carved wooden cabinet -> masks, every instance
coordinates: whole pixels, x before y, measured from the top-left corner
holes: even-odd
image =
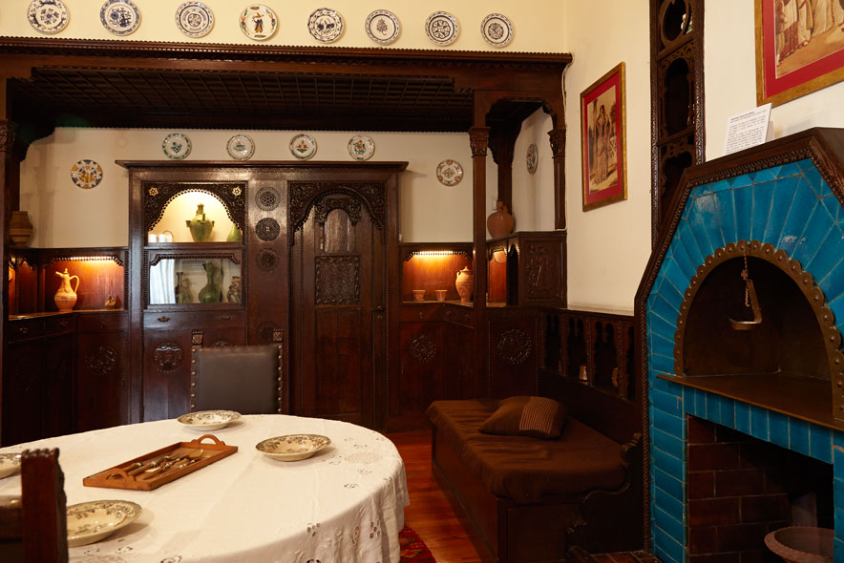
[[[130,356],[128,311],[88,313],[78,315],[77,341],[76,431],[84,431],[126,424],[129,418],[129,364]]]
[[[567,299],[566,250],[566,233],[562,231],[551,231],[547,232],[518,232],[502,238],[487,241],[487,251],[489,262],[488,301],[492,303],[504,303],[508,305],[523,305],[565,307]]]

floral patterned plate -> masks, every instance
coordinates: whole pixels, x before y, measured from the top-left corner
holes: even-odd
[[[527,171],[531,174],[535,174],[537,170],[538,162],[538,150],[536,144],[532,143],[528,146],[526,157],[526,165]]]
[[[201,2],[195,1],[188,1],[180,5],[177,9],[175,16],[176,24],[180,31],[189,37],[197,38],[207,35],[212,29],[214,22],[213,14],[210,8]]]
[[[375,10],[368,15],[365,22],[365,30],[369,38],[375,42],[383,45],[390,44],[397,40],[401,29],[398,18],[391,12],[387,10]]]
[[[329,43],[336,41],[342,34],[344,27],[342,16],[334,10],[327,8],[320,8],[311,13],[308,22],[308,28],[311,35],[320,42]]]
[[[177,421],[192,429],[203,431],[219,430],[242,416],[237,411],[220,410],[209,410],[189,413],[178,417]]]
[[[173,133],[166,136],[162,143],[162,150],[167,157],[172,160],[180,160],[185,158],[190,154],[192,147],[189,137],[181,133]]]
[[[505,15],[494,13],[485,17],[481,25],[481,32],[484,39],[487,43],[495,47],[504,47],[509,44],[513,36],[513,28],[510,21]]]
[[[443,46],[449,45],[457,39],[459,32],[459,26],[455,17],[449,13],[444,11],[439,11],[431,14],[428,18],[425,25],[425,30],[427,35],[431,41],[438,45]]]
[[[307,134],[300,134],[295,136],[291,139],[289,147],[291,152],[296,158],[304,160],[312,157],[316,152],[318,147],[315,139],[311,136]]]
[[[0,454],[0,479],[7,477],[17,472],[20,467],[20,454]]]
[[[256,449],[271,458],[282,461],[296,461],[308,458],[331,443],[330,439],[324,436],[308,434],[296,434],[276,437],[265,440],[256,445]]]
[[[83,189],[91,189],[95,187],[101,182],[103,175],[102,167],[95,161],[88,159],[83,159],[74,164],[71,169],[71,177],[74,183],[79,187]]]
[[[105,28],[113,34],[121,36],[130,34],[136,30],[140,23],[141,16],[139,10],[131,0],[108,0],[102,5],[100,16],[101,22]]]
[[[458,185],[462,179],[464,174],[463,169],[460,163],[451,159],[447,159],[439,163],[436,170],[437,179],[444,185],[450,187]]]
[[[367,160],[373,156],[375,149],[374,141],[370,137],[362,135],[354,135],[349,141],[347,147],[351,157],[356,160]]]
[[[141,506],[133,502],[116,500],[100,500],[71,505],[67,509],[68,546],[73,547],[87,545],[99,541],[136,520],[142,512]]]
[[[60,32],[68,25],[69,19],[69,14],[67,9],[62,0],[32,0],[28,9],[27,17],[33,28],[42,33],[47,34],[54,34]]]
[[[276,14],[267,6],[259,4],[247,6],[242,13],[240,17],[240,27],[244,34],[251,39],[259,41],[266,40],[273,36],[277,29],[278,20]]]
[[[239,134],[231,137],[227,143],[227,152],[234,160],[247,160],[253,156],[255,149],[254,141],[246,135]]]

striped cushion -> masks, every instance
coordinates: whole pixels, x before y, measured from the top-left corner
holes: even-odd
[[[488,434],[511,435],[523,435],[546,439],[553,439],[558,438],[566,418],[566,407],[555,400],[541,397],[529,396],[515,396],[501,401],[497,410],[481,426],[480,431]]]

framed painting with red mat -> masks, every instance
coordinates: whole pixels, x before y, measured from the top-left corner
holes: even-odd
[[[436,561],[425,544],[416,533],[414,530],[405,525],[399,534],[399,539],[401,551],[401,563],[434,563]]]

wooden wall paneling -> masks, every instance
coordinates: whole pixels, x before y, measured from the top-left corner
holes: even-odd
[[[443,375],[446,398],[452,399],[476,398],[485,396],[479,389],[485,382],[477,380],[487,376],[475,362],[474,342],[475,332],[473,326],[471,310],[463,306],[447,304],[444,311],[444,351],[445,355]]]
[[[43,382],[44,374],[41,360],[43,352],[42,339],[37,338],[23,338],[6,344],[7,352],[3,366],[3,396],[14,397],[14,403],[8,402],[2,412],[2,442],[3,446],[34,440],[41,438],[43,414]],[[10,324],[7,334],[11,336],[25,328],[31,333],[35,333],[34,322],[18,321]]]
[[[400,377],[394,391],[394,410],[390,413],[392,417],[400,417],[405,424],[424,425],[424,412],[432,401],[445,398],[446,394],[444,384],[443,363],[444,359],[443,324],[438,319],[431,322],[402,323],[400,343],[401,353],[401,362]]]
[[[76,323],[77,319],[75,315],[63,315],[59,317],[45,319],[46,333],[43,342],[42,356],[38,359],[43,361],[44,402],[42,436],[61,436],[75,431],[76,352]]]
[[[84,431],[110,427],[129,423],[129,361],[130,357],[128,312],[80,315],[77,336],[76,431]]]
[[[489,310],[489,360],[491,396],[501,399],[517,395],[536,395],[538,391],[537,375],[541,357],[542,347],[537,337],[538,333],[537,326],[538,318],[535,310],[522,308],[516,309],[502,308]]]

